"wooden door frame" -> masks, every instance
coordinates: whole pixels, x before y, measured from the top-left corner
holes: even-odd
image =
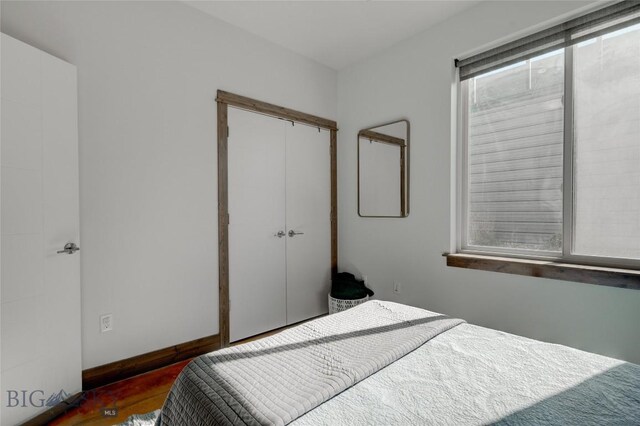
[[[218,250],[219,272],[219,331],[221,348],[228,346],[230,337],[229,330],[229,244],[228,181],[228,110],[229,106],[289,121],[302,123],[312,126],[329,130],[330,134],[331,202],[330,216],[331,226],[331,274],[332,280],[337,272],[337,125],[335,121],[330,120],[224,91],[218,90],[216,99],[217,105],[217,140],[218,162]]]

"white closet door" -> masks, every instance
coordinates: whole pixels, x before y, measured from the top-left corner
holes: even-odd
[[[286,123],[280,120],[229,107],[228,169],[229,201],[229,283],[230,305],[230,341],[235,341],[286,325],[286,291],[285,258],[286,237],[275,236],[280,231],[285,231],[285,129]]]
[[[286,204],[287,232],[292,231],[303,234],[287,236],[287,323],[291,324],[328,312],[327,297],[330,290],[330,260],[331,256],[330,211],[330,136],[328,131],[315,128],[300,124],[293,126],[289,123],[286,127],[287,195]]]
[[[18,424],[50,408],[48,405],[81,391],[81,333],[80,252],[57,254],[68,243],[79,244],[79,200],[76,67],[12,38],[2,34],[1,105],[1,254],[2,335],[1,362],[2,405],[0,425]]]

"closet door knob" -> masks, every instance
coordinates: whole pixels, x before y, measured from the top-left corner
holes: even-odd
[[[58,254],[72,254],[81,249],[75,244],[73,243],[67,243],[62,250],[57,251]]]
[[[288,233],[289,237],[294,237],[296,235],[302,235],[305,233],[301,232],[297,232],[293,230],[290,230]]]
[[[281,238],[285,236],[286,235],[284,231],[280,230],[282,231],[280,231],[277,233],[273,235],[279,238]]]

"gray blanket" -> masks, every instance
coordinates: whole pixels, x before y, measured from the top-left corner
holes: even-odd
[[[414,350],[441,333],[454,327],[464,321],[415,308],[390,302],[370,301],[347,311],[317,319],[258,341],[217,351],[195,359],[180,374],[167,397],[157,424],[169,426],[196,425],[282,425],[287,424],[348,388]]]

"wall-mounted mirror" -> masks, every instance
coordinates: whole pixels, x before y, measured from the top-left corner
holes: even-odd
[[[406,217],[409,213],[409,140],[410,126],[408,120],[400,120],[363,130],[358,133],[358,214],[363,217]]]

